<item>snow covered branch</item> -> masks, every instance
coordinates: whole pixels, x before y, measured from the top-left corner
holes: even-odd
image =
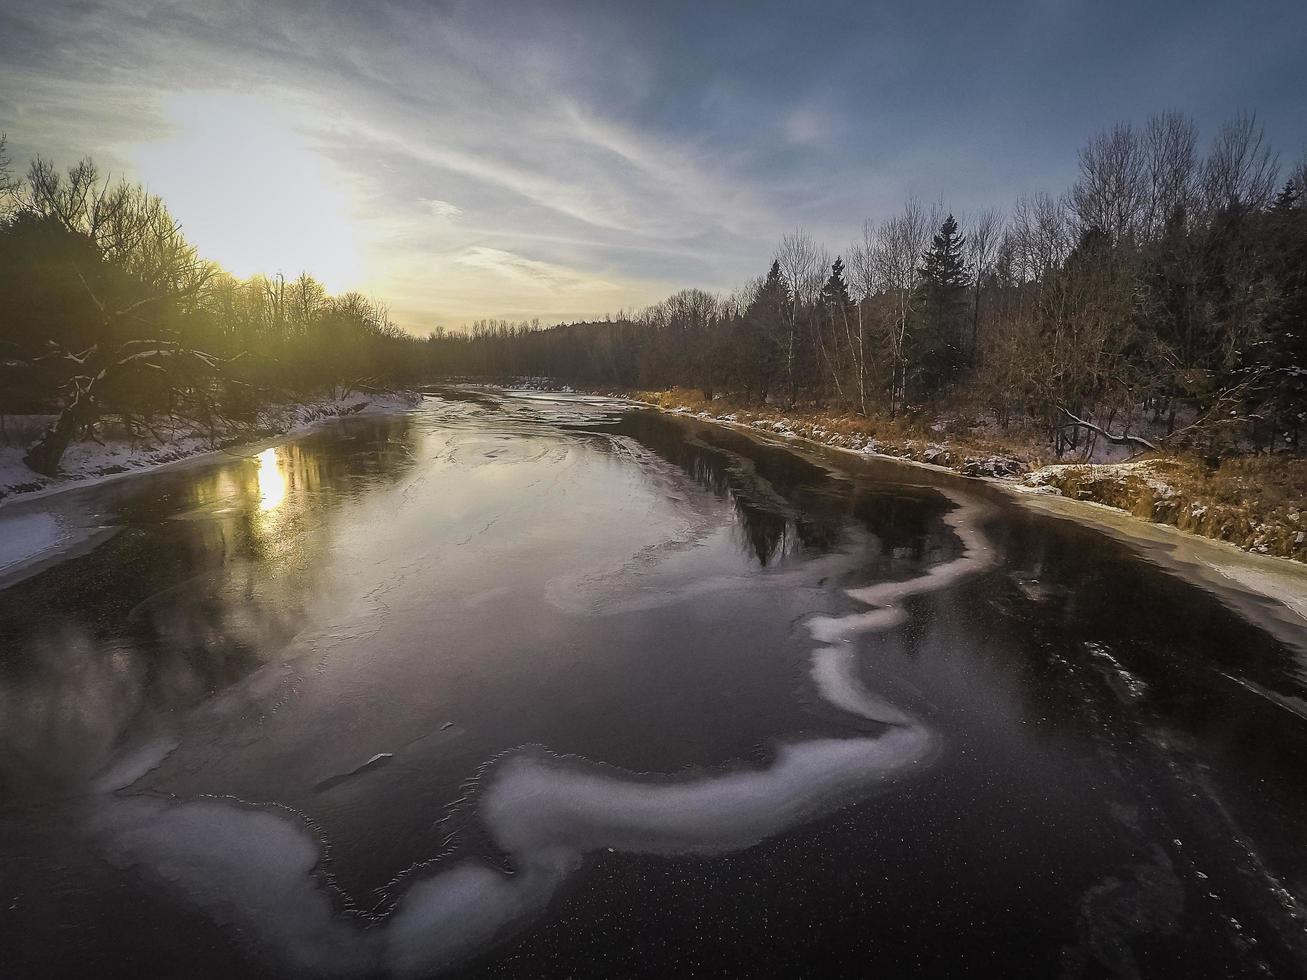
[[[1135,445],[1150,450],[1158,450],[1156,444],[1142,437],[1126,433],[1114,434],[1102,427],[1078,417],[1064,407],[1059,409],[1068,420],[1064,427],[1080,427],[1095,433],[1110,443],[1117,445]]]

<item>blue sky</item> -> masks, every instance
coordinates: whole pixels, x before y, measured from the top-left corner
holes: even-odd
[[[888,215],[911,193],[961,212],[1009,204],[1023,191],[1060,191],[1074,178],[1077,149],[1096,129],[1174,107],[1196,118],[1205,145],[1223,118],[1255,108],[1286,168],[1307,148],[1307,4],[1299,2],[763,3],[273,3],[193,4],[130,0],[89,3],[7,0],[0,12],[0,125],[20,162],[38,152],[66,164],[85,154],[163,194],[201,249],[239,273],[317,271],[334,289],[360,288],[387,301],[396,320],[416,331],[488,317],[563,319],[643,306],[684,285],[724,291],[763,271],[781,233],[802,226],[838,253],[866,219]]]

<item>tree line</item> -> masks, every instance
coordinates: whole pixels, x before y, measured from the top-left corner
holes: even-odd
[[[892,416],[955,409],[988,414],[1002,427],[1016,420],[1042,427],[1059,452],[1080,446],[1091,429],[1100,438],[1154,445],[1138,432],[1144,423],[1165,442],[1214,454],[1249,448],[1301,450],[1307,419],[1307,157],[1284,175],[1255,115],[1241,115],[1222,126],[1204,154],[1192,120],[1166,111],[1140,127],[1124,122],[1094,136],[1080,149],[1078,178],[1064,193],[1023,195],[1009,210],[990,209],[963,218],[911,198],[896,215],[865,223],[856,242],[834,257],[802,229],[783,236],[766,273],[727,297],[686,289],[641,313],[551,327],[483,320],[467,333],[434,333],[435,363],[447,372],[477,375],[543,375],[581,385],[655,389],[679,385],[754,402]]]
[[[1249,449],[1302,451],[1307,418],[1307,157],[1284,175],[1255,115],[1241,115],[1221,127],[1204,153],[1193,121],[1168,111],[1138,127],[1124,122],[1094,136],[1080,149],[1078,177],[1063,194],[1025,194],[1010,207],[961,216],[911,198],[893,215],[865,222],[857,239],[836,256],[800,229],[782,237],[764,274],[726,296],[688,288],[641,312],[553,326],[490,320],[418,339],[393,325],[384,306],[355,292],[333,297],[310,276],[235,278],[200,256],[162,200],[127,180],[111,181],[87,159],[62,172],[40,157],[16,177],[0,136],[0,413],[47,413],[54,419],[26,457],[30,467],[51,474],[70,440],[110,426],[158,439],[161,420],[211,434],[251,425],[266,402],[451,376],[542,376],[584,387],[646,389],[684,386],[750,403],[896,417],[958,411],[1042,428],[1059,453],[1081,446],[1086,434],[1150,446],[1159,440],[1213,454]]]
[[[333,297],[307,273],[289,281],[280,276],[237,279],[200,256],[162,200],[134,183],[106,178],[89,159],[62,171],[38,157],[21,178],[16,176],[0,136],[0,414],[52,414],[55,420],[28,453],[25,461],[36,471],[53,474],[68,443],[110,424],[129,435],[165,441],[163,431],[180,425],[205,434],[227,433],[255,426],[258,409],[271,401],[300,400],[313,393],[419,380],[429,347],[391,323],[384,306],[355,292]]]

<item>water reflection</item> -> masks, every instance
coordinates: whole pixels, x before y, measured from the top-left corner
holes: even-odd
[[[736,518],[734,530],[741,550],[764,568],[852,546],[851,528],[867,533],[859,536],[860,558],[870,571],[891,572],[896,566],[951,557],[958,545],[940,519],[950,504],[936,493],[906,485],[851,484],[833,492],[830,472],[782,447],[760,445],[742,434],[689,419],[673,419],[656,412],[632,412],[610,426],[588,427],[632,439],[680,469],[704,488],[731,504]]]
[[[262,451],[257,458],[258,462],[257,481],[259,497],[259,508],[265,511],[275,509],[283,502],[287,491],[287,482],[278,463],[276,448],[269,448]]]
[[[761,961],[791,975],[963,975],[983,956],[995,975],[1131,973],[1130,944],[1198,975],[1253,973],[1259,965],[1229,938],[1235,917],[1279,976],[1300,973],[1273,930],[1276,901],[1303,878],[1300,721],[1229,679],[1253,678],[1267,691],[1302,694],[1284,651],[1213,602],[1096,535],[997,507],[976,537],[978,514],[904,482],[927,477],[889,467],[833,477],[820,465],[697,421],[485,396],[473,411],[446,402],[409,420],[358,421],[225,465],[167,473],[82,494],[87,513],[123,528],[112,542],[0,594],[0,786],[0,864],[20,901],[6,927],[19,941],[15,973],[176,975],[276,973],[278,950],[313,971],[417,970],[498,937],[476,927],[545,912],[518,944],[469,966],[497,976],[750,974]],[[906,791],[830,813],[899,768],[893,719],[856,707],[878,690],[943,747]],[[68,826],[93,828],[93,845],[69,844]],[[811,807],[814,775],[832,787],[828,801]],[[51,782],[80,812],[56,812]],[[554,892],[582,864],[584,882]]]
[[[498,850],[511,857],[514,873],[508,877],[490,860],[463,860],[386,891],[399,904],[384,926],[361,932],[332,910],[309,873],[318,859],[316,843],[295,823],[227,801],[208,799],[175,805],[141,798],[103,806],[104,846],[114,861],[149,866],[198,906],[264,941],[268,954],[293,970],[317,974],[329,969],[422,977],[464,958],[544,911],[554,895],[590,854],[606,850],[659,855],[730,853],[753,845],[864,795],[893,786],[922,770],[935,745],[928,727],[861,687],[848,636],[891,627],[898,619],[864,622],[856,616],[841,618],[842,636],[821,635],[806,685],[840,718],[827,738],[790,734],[769,744],[765,764],[731,758],[715,772],[651,777],[540,751],[513,752],[484,769],[474,808]],[[816,493],[822,471],[799,460],[775,459],[769,464],[689,436],[672,423],[653,427],[674,467],[619,464],[622,475],[641,484],[631,498],[661,507],[668,495],[712,528],[690,538],[695,547],[664,549],[666,529],[648,528],[659,545],[637,548],[642,568],[667,564],[674,572],[636,588],[634,599],[605,614],[643,614],[669,604],[706,613],[743,608],[747,600],[702,603],[735,580],[768,605],[770,630],[790,619],[782,605],[809,608],[825,575],[859,565],[842,547],[869,535],[838,506],[812,508],[815,519],[805,518],[785,494]],[[442,458],[456,461],[442,475],[472,481],[480,495],[507,481],[510,499],[522,477],[521,459],[544,456],[525,438],[511,454],[475,433],[461,439]],[[733,516],[746,521],[776,514],[800,543],[785,559],[793,568],[761,575],[718,529]],[[973,557],[958,560],[951,576],[934,569],[864,601],[894,604],[985,568]],[[553,465],[585,468],[590,484],[614,469],[606,453],[578,452],[564,439],[567,450]],[[314,786],[315,797],[379,768],[365,765]],[[698,549],[717,559],[695,573],[679,561]],[[613,646],[624,630],[618,623],[591,633],[607,647]],[[479,716],[494,715],[498,706],[490,690],[484,690]],[[420,595],[429,615],[438,605],[439,591],[430,586]],[[389,588],[382,593],[386,610],[401,606],[401,595]],[[585,622],[596,610],[574,605],[568,620]],[[588,500],[572,486],[567,506],[584,510]],[[691,500],[695,484],[711,490],[720,500]],[[962,528],[971,518],[961,508],[944,525]],[[489,562],[494,541],[482,539],[479,565]],[[628,549],[643,539],[628,530],[617,542]],[[521,581],[516,562],[502,577],[516,584]],[[394,556],[413,575],[412,555]],[[523,701],[540,701],[528,683]],[[512,520],[496,507],[495,520]]]
[[[123,529],[90,554],[72,558],[0,592],[0,633],[5,639],[0,671],[0,802],[50,794],[84,782],[130,739],[170,724],[174,712],[215,696],[275,659],[311,619],[314,603],[325,597],[326,554],[332,547],[341,510],[359,498],[352,481],[363,478],[372,487],[395,483],[412,463],[412,453],[393,447],[414,437],[405,417],[370,425],[362,420],[335,434],[319,433],[291,445],[260,452],[256,466],[244,458],[195,470],[173,470],[94,489],[97,522]],[[54,498],[49,505],[76,515],[87,509],[84,490]],[[316,493],[289,493],[292,487],[317,489]],[[274,688],[288,682],[274,676]]]

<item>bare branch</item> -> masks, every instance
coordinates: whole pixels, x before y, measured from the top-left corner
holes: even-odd
[[[1154,443],[1142,437],[1128,434],[1129,433],[1113,434],[1104,428],[1076,416],[1063,406],[1060,410],[1069,421],[1064,427],[1081,427],[1097,434],[1110,443],[1118,445],[1136,445],[1155,452],[1159,447]]]

